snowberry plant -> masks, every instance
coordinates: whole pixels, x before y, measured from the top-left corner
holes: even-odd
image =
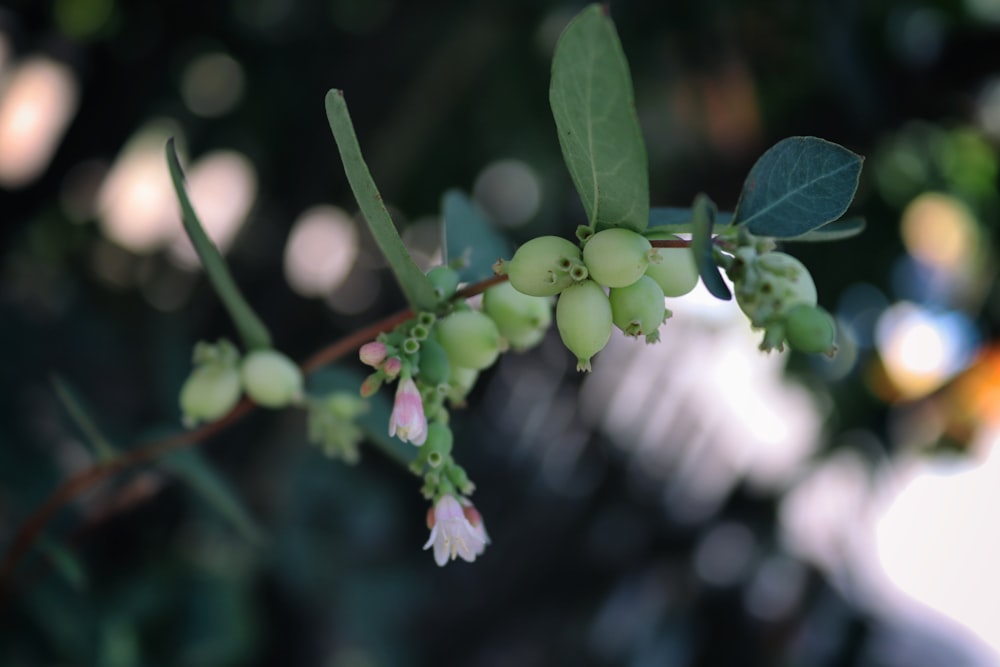
[[[861,232],[862,221],[843,218],[857,187],[863,158],[838,145],[815,137],[791,137],[770,148],[750,170],[733,213],[719,212],[707,195],[699,195],[690,207],[650,207],[646,152],[636,114],[629,69],[612,22],[599,4],[582,11],[565,29],[555,49],[549,98],[562,153],[588,219],[571,238],[541,235],[511,252],[464,193],[449,190],[443,197],[444,263],[426,273],[420,270],[401,241],[364,161],[341,90],[331,90],[326,97],[326,112],[348,179],[362,213],[399,284],[410,308],[330,346],[299,367],[273,347],[267,328],[246,303],[220,255],[204,233],[185,191],[182,170],[171,142],[166,153],[187,230],[209,278],[240,333],[243,350],[229,340],[195,345],[193,371],[179,393],[182,418],[187,427],[208,422],[197,435],[256,406],[275,409],[296,406],[308,410],[309,437],[328,454],[352,463],[359,459],[359,443],[370,440],[404,463],[423,481],[421,491],[427,502],[428,548],[440,566],[456,558],[473,562],[491,541],[471,498],[475,485],[455,458],[450,413],[463,405],[478,376],[507,351],[524,351],[541,342],[554,317],[559,335],[581,371],[589,371],[614,330],[656,344],[670,314],[663,298],[688,294],[700,280],[714,297],[736,300],[752,327],[763,331],[762,350],[793,348],[810,353],[834,354],[834,320],[821,307],[809,269],[792,256],[775,250],[779,241],[832,241]],[[353,351],[369,372],[362,378],[340,370],[328,385],[313,382],[320,368]],[[481,307],[470,306],[469,297],[482,294]]]

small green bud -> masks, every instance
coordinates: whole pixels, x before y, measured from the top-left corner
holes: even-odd
[[[527,295],[540,297],[556,295],[574,282],[568,273],[569,269],[582,258],[579,247],[564,238],[553,236],[543,236],[532,239],[519,247],[510,261],[503,264],[510,281],[515,289]]]
[[[583,257],[591,278],[601,285],[609,287],[624,287],[632,284],[646,272],[652,247],[648,239],[631,230],[623,228],[609,228],[597,233],[587,241],[583,251]]]
[[[826,311],[820,307],[801,304],[791,308],[785,315],[785,333],[789,344],[797,350],[809,353],[821,353],[832,356],[837,349],[835,344],[836,328],[833,317]]]
[[[456,292],[460,279],[459,274],[452,268],[446,265],[443,265],[432,268],[427,274],[427,278],[431,283],[437,296],[442,300],[449,299]]]
[[[467,310],[455,312],[439,320],[434,329],[439,343],[444,348],[451,365],[480,370],[493,364],[500,352],[500,335],[496,325],[490,317],[478,311]]]
[[[651,261],[644,274],[657,282],[666,297],[677,297],[685,295],[694,289],[699,279],[699,274],[692,251],[688,248],[654,248],[654,253],[659,259],[658,263]],[[656,240],[680,240],[676,236],[666,233],[649,234],[649,238]]]
[[[483,296],[483,310],[496,324],[500,334],[516,350],[525,350],[541,341],[552,320],[552,306],[550,298],[529,296],[520,292],[507,282],[497,285],[486,290]]]
[[[567,288],[560,296],[556,310],[557,327],[563,342],[578,358],[577,371],[591,371],[590,358],[605,346],[610,338],[613,317],[610,303],[602,288],[592,280],[586,280]]]
[[[647,276],[642,276],[634,284],[624,287],[611,289],[609,298],[612,310],[614,324],[628,336],[645,336],[647,341],[651,343],[659,340],[658,329],[666,317],[666,311],[663,292],[655,280]]]
[[[248,395],[257,403],[265,407],[278,408],[302,401],[303,395],[303,378],[300,370],[287,356],[273,349],[251,351],[243,361],[242,374],[243,385]]]
[[[450,364],[444,349],[436,339],[430,336],[421,345],[417,376],[423,383],[431,385],[440,385],[448,382],[450,374]]]
[[[229,412],[237,404],[242,392],[239,372],[235,366],[219,364],[211,364],[196,367],[180,389],[179,401],[184,425],[190,428],[202,422],[210,422],[220,418]]]

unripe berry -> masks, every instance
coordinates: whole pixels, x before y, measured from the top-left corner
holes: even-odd
[[[455,292],[460,281],[459,275],[455,270],[448,266],[444,265],[433,267],[427,274],[427,278],[431,283],[437,296],[442,300],[450,298]]]
[[[657,283],[649,276],[642,276],[634,284],[624,287],[611,289],[609,298],[612,310],[614,324],[628,336],[645,336],[647,341],[651,343],[659,340],[658,329],[666,317],[663,292]]]
[[[592,280],[585,280],[568,288],[560,295],[556,310],[557,327],[563,342],[578,358],[577,370],[591,371],[590,358],[605,346],[610,338],[612,323],[612,311],[610,303],[602,288]]]
[[[588,240],[583,251],[583,257],[591,278],[600,284],[609,287],[624,287],[634,283],[646,272],[652,247],[648,239],[631,230],[622,228],[610,228],[598,232]]]
[[[499,353],[500,343],[500,334],[492,319],[478,311],[465,310],[455,312],[438,321],[435,327],[437,338],[446,353],[451,365],[478,370],[488,367],[495,361]]]
[[[212,364],[196,367],[183,385],[179,397],[182,419],[185,426],[192,427],[199,423],[215,421],[229,412],[239,400],[242,390],[239,372],[236,367],[222,364]]]
[[[242,381],[247,394],[259,405],[272,408],[280,408],[300,401],[303,396],[303,378],[300,370],[287,356],[273,349],[254,350],[245,357],[242,367]]]
[[[807,268],[797,259],[784,253],[772,252],[758,257],[744,271],[744,279],[737,285],[736,298],[738,305],[749,318],[754,326],[763,327],[770,321],[782,316],[794,306],[800,304],[814,306],[817,301],[817,294],[814,282]]]
[[[537,297],[550,296],[557,294],[574,282],[568,271],[582,259],[579,247],[564,238],[553,236],[543,236],[532,239],[519,247],[510,261],[502,264],[514,288],[524,294]]]
[[[677,297],[688,294],[697,284],[700,277],[691,248],[681,248],[655,248],[653,253],[661,259],[658,263],[651,262],[644,273],[658,283],[666,297]],[[661,232],[647,236],[652,239],[679,240],[676,236]]]
[[[430,336],[421,344],[418,368],[418,377],[424,383],[430,385],[447,384],[450,376],[450,363],[445,351],[439,342]]]
[[[794,348],[803,352],[833,354],[836,350],[835,340],[836,334],[835,322],[828,312],[819,307],[801,304],[791,308],[785,315],[785,333],[789,344]]]
[[[507,281],[490,288],[483,294],[483,311],[494,320],[502,337],[506,339],[514,350],[524,350],[540,342],[552,321],[552,306],[550,298],[529,296],[518,291]]]
[[[423,455],[426,456],[428,464],[433,468],[439,467],[450,454],[453,446],[453,435],[451,429],[444,424],[435,421],[428,424],[427,434],[427,438],[422,448]]]

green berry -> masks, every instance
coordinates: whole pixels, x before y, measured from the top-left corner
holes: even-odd
[[[438,298],[443,300],[451,297],[455,292],[460,281],[459,274],[452,268],[445,265],[433,267],[427,274],[427,278],[431,283]]]
[[[451,368],[451,374],[449,380],[449,388],[448,397],[452,404],[460,404],[464,403],[465,398],[475,385],[479,375],[479,371],[469,368],[465,368],[453,365]]]
[[[451,372],[449,360],[445,351],[439,342],[431,336],[421,343],[418,370],[418,378],[424,383],[430,385],[447,384]]]
[[[490,317],[478,311],[465,310],[455,312],[438,321],[435,328],[438,341],[444,349],[451,365],[477,370],[481,370],[491,365],[497,358],[500,348],[500,335],[496,325]]]
[[[507,340],[511,347],[516,350],[525,350],[541,341],[552,320],[552,305],[549,298],[529,296],[518,291],[507,281],[486,290],[483,296],[483,311],[495,322],[502,337]]]
[[[784,253],[772,252],[758,257],[743,270],[743,276],[736,288],[736,299],[739,306],[750,319],[754,326],[765,327],[770,321],[781,317],[793,307],[800,304],[814,306],[817,301],[817,294],[814,282],[807,268],[797,259]]]
[[[578,358],[577,370],[586,371],[591,370],[590,358],[606,345],[610,337],[613,318],[610,303],[602,288],[592,280],[586,280],[567,288],[560,296],[556,308],[557,327],[563,342]]]
[[[836,335],[836,327],[833,317],[826,311],[819,307],[801,304],[791,308],[785,315],[785,333],[789,344],[794,348],[800,351],[810,353],[824,353],[830,355],[836,351],[835,339]]]
[[[510,261],[502,264],[514,288],[524,294],[539,297],[556,295],[574,282],[568,271],[582,260],[579,247],[564,238],[553,236],[541,236],[533,239],[519,247]]]
[[[659,258],[659,262],[651,261],[644,274],[657,282],[666,297],[678,297],[687,294],[698,284],[699,274],[691,248],[654,248],[654,255]],[[650,239],[679,240],[676,236],[661,232],[649,235]]]
[[[659,340],[658,329],[666,317],[663,292],[655,280],[647,276],[642,276],[634,284],[624,287],[611,289],[609,298],[612,310],[614,324],[628,336],[645,336],[647,341],[651,343]]]
[[[239,372],[236,367],[222,364],[211,364],[196,367],[183,385],[179,397],[183,423],[190,428],[200,423],[215,421],[229,412],[236,404],[241,396],[242,390]]]
[[[609,287],[623,287],[633,284],[646,272],[652,247],[648,239],[633,231],[622,228],[610,228],[597,233],[588,240],[583,251],[583,258],[591,278],[599,284]]]
[[[421,454],[426,456],[428,464],[433,468],[439,467],[450,455],[453,445],[453,435],[451,429],[446,425],[440,422],[434,421],[428,424],[426,441],[421,448]]]
[[[273,349],[261,349],[249,353],[243,361],[242,370],[242,379],[244,388],[249,396],[260,405],[272,408],[280,408],[300,401],[303,397],[303,378],[300,370],[287,356]]]

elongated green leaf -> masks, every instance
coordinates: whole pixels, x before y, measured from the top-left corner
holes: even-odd
[[[649,203],[647,155],[635,109],[631,78],[627,62],[613,24],[600,5],[591,5],[577,16],[567,27],[560,38],[554,55],[550,88],[550,101],[564,158],[592,226],[599,227],[621,226],[641,232],[647,225]]]
[[[43,535],[38,542],[38,546],[56,570],[75,590],[81,591],[86,589],[88,585],[88,577],[85,569],[79,558],[67,548]]]
[[[246,508],[227,483],[204,458],[198,450],[192,449],[178,450],[163,458],[160,465],[185,482],[222,516],[229,521],[246,540],[254,544],[259,544],[263,542],[262,532]]]
[[[432,285],[410,256],[397,231],[362,155],[342,91],[334,89],[327,93],[325,103],[328,121],[339,151],[349,183],[364,217],[375,239],[386,259],[410,306],[418,310],[433,310],[437,304],[437,298]]]
[[[693,222],[691,246],[702,281],[710,293],[719,299],[728,300],[732,298],[731,292],[722,277],[719,269],[713,257],[712,231],[714,226],[716,212],[714,203],[704,194],[699,194],[695,199],[693,209]]]
[[[458,272],[462,281],[473,282],[493,276],[492,266],[498,258],[511,256],[513,251],[510,242],[492,226],[487,218],[469,197],[460,190],[450,189],[444,193],[442,200],[442,208],[444,223],[444,233],[447,262],[461,261],[462,265]]]
[[[59,375],[54,375],[51,380],[57,396],[70,417],[94,450],[98,460],[105,461],[112,459],[116,453],[115,449],[110,442],[100,431],[77,396],[76,392]]]
[[[648,231],[679,233],[688,233],[692,232],[693,209],[681,207],[657,207],[650,209]],[[733,212],[717,212],[713,229],[717,231],[731,223],[733,216]]]
[[[836,241],[856,236],[865,230],[866,223],[863,217],[851,217],[829,223],[819,228],[799,236],[783,239],[786,242],[819,242]]]
[[[847,209],[854,197],[863,161],[862,157],[837,144],[814,137],[791,137],[781,141],[768,150],[755,164],[746,178],[732,223],[745,225],[753,234],[785,238],[799,236],[839,218]]]
[[[184,185],[184,176],[175,148],[174,140],[170,138],[166,145],[166,154],[169,171],[181,209],[183,226],[200,260],[207,277],[230,315],[247,349],[266,349],[271,347],[271,337],[266,327],[250,307],[233,279],[221,254],[206,233],[191,204]]]

